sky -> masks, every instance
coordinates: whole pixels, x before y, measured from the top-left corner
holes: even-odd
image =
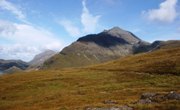
[[[117,26],[125,30],[131,31],[136,35],[143,40],[150,42],[157,40],[180,40],[180,0],[0,0],[0,59],[20,59],[25,61],[29,61],[37,54],[49,49],[59,52],[65,47],[75,41],[80,37],[84,36],[88,34],[92,34],[99,33],[105,29],[109,29],[115,26]]]

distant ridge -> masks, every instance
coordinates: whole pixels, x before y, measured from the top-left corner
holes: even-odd
[[[29,65],[29,64],[23,61],[19,60],[6,60],[0,59],[0,71],[2,71],[2,72],[6,70],[11,68],[12,67],[16,67],[22,70],[25,70]]]

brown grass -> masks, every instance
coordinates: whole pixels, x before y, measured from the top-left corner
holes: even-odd
[[[133,106],[137,109],[160,109],[164,110],[166,108],[176,110],[180,109],[180,104],[176,101],[169,101],[158,104],[152,105],[131,105],[131,103],[137,101],[142,93],[147,92],[152,92],[165,93],[173,90],[174,91],[180,92],[180,76],[175,75],[171,75],[171,71],[174,74],[174,70],[170,71],[170,74],[160,75],[164,71],[169,71],[168,69],[163,70],[160,65],[165,65],[171,69],[175,63],[175,73],[175,74],[179,74],[179,63],[180,49],[178,48],[171,50],[159,50],[159,51],[147,54],[143,54],[132,56],[126,58],[96,66],[92,67],[71,69],[55,70],[38,71],[23,73],[19,73],[10,75],[6,75],[0,76],[0,110],[66,110],[81,110],[87,106],[94,107],[103,107],[124,105],[129,104],[127,105]],[[117,104],[113,105],[104,104],[103,101],[106,100],[114,100],[118,102]],[[150,65],[156,65],[158,66],[150,66],[150,68],[146,67]],[[146,74],[150,72],[154,74]],[[168,62],[169,60],[172,64]]]

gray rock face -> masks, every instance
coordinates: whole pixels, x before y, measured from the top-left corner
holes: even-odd
[[[162,94],[152,93],[143,93],[141,96],[140,100],[136,102],[138,103],[136,104],[150,104],[163,102],[169,100],[180,100],[180,94],[173,91],[170,92],[166,94]]]
[[[173,91],[172,91],[166,95],[167,99],[178,100],[180,100],[180,94],[177,93]]]

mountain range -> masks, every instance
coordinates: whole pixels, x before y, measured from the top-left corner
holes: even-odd
[[[51,50],[45,50],[45,51],[35,56],[30,62],[26,62],[19,60],[6,60],[0,59],[0,70],[2,74],[2,72],[5,73],[13,73],[25,70],[31,71],[29,70],[39,70],[45,61],[51,57],[56,54],[56,52]]]
[[[180,41],[176,40],[166,41],[155,41],[152,43],[147,42],[142,40],[132,33],[128,31],[122,29],[118,27],[115,27],[109,30],[105,30],[102,32],[98,34],[91,34],[80,38],[76,41],[70,45],[64,48],[60,53],[55,55],[46,61],[45,62],[42,68],[46,69],[50,69],[50,68],[54,69],[72,67],[79,67],[97,64],[113,60],[127,56],[145,52],[149,52],[157,50],[162,48],[166,48],[179,47],[180,45]]]
[[[0,71],[5,72],[3,71],[9,72],[7,70],[11,68],[15,68],[15,67],[19,70],[25,70],[29,65],[29,64],[23,61],[19,60],[6,60],[0,59]]]
[[[81,37],[70,45],[64,48],[61,52],[57,53],[51,50],[47,50],[37,55],[29,62],[25,62],[18,60],[0,60],[0,71],[3,71],[8,73],[13,71],[26,70],[52,69],[56,69],[74,67],[80,67],[85,66],[102,63],[105,62],[114,60],[120,58],[136,54],[141,53],[154,51],[160,49],[167,48],[165,49],[171,48],[180,47],[180,41],[176,40],[166,41],[155,41],[152,43],[147,42],[142,40],[135,35],[131,32],[122,29],[118,27],[113,27],[112,29],[106,30],[97,34],[91,34]]]

